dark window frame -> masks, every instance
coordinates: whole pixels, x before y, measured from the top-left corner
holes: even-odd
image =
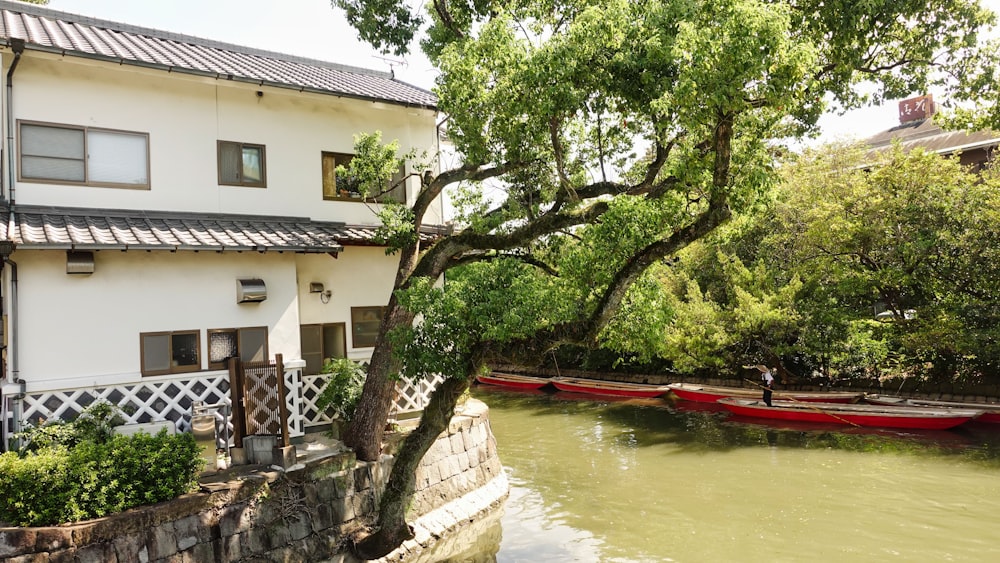
[[[245,187],[267,188],[266,146],[263,144],[231,141],[217,140],[217,157],[218,185]],[[245,178],[245,169],[243,165],[243,157],[245,149],[255,149],[260,151],[260,181]],[[227,150],[235,150],[239,153],[240,161],[239,169],[235,173],[235,177],[229,177],[223,166],[223,152]]]
[[[361,202],[365,201],[357,190],[349,185],[338,188],[335,169],[337,165],[348,165],[355,155],[348,153],[341,153],[333,151],[321,151],[322,189],[322,196],[325,201],[340,201]],[[396,186],[373,200],[377,202],[384,202],[393,201],[406,205],[406,173],[405,164],[401,164],[386,186]],[[328,161],[333,158],[332,166]]]
[[[305,339],[301,334],[306,329],[315,329],[319,331],[318,343],[320,347],[319,354],[319,364],[320,368],[327,358],[334,358],[347,357],[348,346],[347,341],[348,323],[342,322],[316,323],[312,323],[300,325],[300,344],[302,344],[302,359],[307,361],[307,371],[309,371],[308,364],[310,360],[307,356],[314,356],[317,352],[305,349]],[[339,344],[344,351],[344,356],[335,356],[329,351],[325,349],[325,344],[324,331],[328,329],[335,329],[340,328],[341,336]],[[319,373],[319,369],[314,373],[308,373],[308,375],[315,375]]]
[[[231,333],[235,334],[236,340],[236,354],[241,358],[244,351],[243,340],[243,336],[244,332],[251,331],[263,330],[264,334],[263,345],[263,353],[265,359],[269,358],[269,334],[267,326],[247,326],[249,327],[207,329],[208,363],[208,369],[228,369],[228,357],[220,361],[213,361],[211,356],[212,352],[212,334]]]
[[[386,306],[366,306],[364,307],[351,307],[351,326],[352,344],[354,348],[369,348],[374,347],[376,342],[380,325],[385,313]],[[375,318],[371,318],[373,313]],[[363,316],[367,318],[358,318]]]
[[[148,332],[140,333],[140,370],[142,376],[169,375],[169,374],[186,373],[201,371],[201,363],[202,359],[201,348],[201,332],[198,328],[191,330],[163,331]],[[173,340],[174,336],[187,336],[189,335],[195,335],[195,352],[196,360],[195,364],[189,364],[174,366],[171,364],[166,370],[148,369],[145,364],[146,358],[147,337],[168,336],[168,357],[173,358],[174,351]]]
[[[18,147],[17,154],[18,164],[17,168],[18,176],[18,181],[29,183],[41,183],[93,187],[100,187],[143,190],[151,190],[150,145],[150,134],[145,132],[106,128],[27,120],[17,120]],[[114,182],[108,181],[94,181],[91,177],[92,164],[89,146],[90,132],[142,138],[145,146],[144,164],[145,183]],[[72,159],[65,157],[55,157],[44,154],[24,154],[23,130],[25,126],[29,127],[57,129],[81,132],[83,140],[82,157],[78,159]],[[24,175],[24,169],[23,160],[25,156],[39,158],[49,158],[63,160],[74,160],[80,162],[83,168],[83,181],[71,180],[32,175],[28,176]]]

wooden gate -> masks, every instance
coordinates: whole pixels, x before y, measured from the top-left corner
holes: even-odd
[[[230,390],[233,408],[234,446],[243,447],[243,437],[253,435],[274,435],[279,437],[282,446],[289,446],[289,430],[282,354],[277,354],[274,361],[252,362],[243,362],[236,358],[230,358]]]

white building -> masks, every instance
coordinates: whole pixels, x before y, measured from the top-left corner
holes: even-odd
[[[225,358],[237,354],[244,359],[284,358],[293,436],[303,431],[316,390],[309,379],[326,357],[368,358],[382,305],[387,302],[398,263],[373,241],[377,219],[373,207],[337,185],[333,167],[350,155],[356,132],[381,130],[385,140],[399,139],[401,151],[435,149],[435,98],[431,93],[393,79],[389,74],[251,49],[54,11],[24,3],[0,1],[3,151],[0,199],[0,245],[4,359],[2,376],[4,433],[17,429],[20,421],[72,416],[98,397],[133,409],[132,422],[166,419],[185,424],[192,402],[221,403],[230,400]],[[411,178],[386,197],[413,200],[419,180]]]

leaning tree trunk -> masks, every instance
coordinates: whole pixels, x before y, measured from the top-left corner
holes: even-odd
[[[413,536],[413,531],[406,521],[406,512],[414,494],[417,466],[440,434],[448,428],[458,400],[469,387],[470,378],[447,378],[432,393],[429,403],[424,410],[419,425],[405,440],[397,455],[380,503],[376,532],[355,545],[355,551],[361,558],[376,559],[384,556]]]
[[[394,293],[390,298],[386,315],[381,324],[378,337],[368,369],[362,394],[344,436],[345,445],[355,450],[358,459],[365,461],[376,461],[381,453],[381,444],[390,410],[393,404],[396,381],[391,375],[396,372],[392,348],[386,336],[387,331],[399,326],[409,326],[415,317],[399,304]]]

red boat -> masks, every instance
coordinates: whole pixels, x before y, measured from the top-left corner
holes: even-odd
[[[531,376],[494,372],[476,376],[478,382],[486,384],[518,389],[537,390],[549,384],[550,380],[546,378]]]
[[[872,404],[886,406],[907,406],[941,408],[952,408],[982,410],[983,414],[976,419],[979,422],[1000,423],[1000,403],[977,403],[908,398],[875,394],[864,396],[865,401]]]
[[[731,387],[713,386],[689,383],[674,383],[667,386],[678,398],[697,402],[714,403],[722,398],[730,397],[750,399],[757,399],[762,397],[762,389],[735,388]],[[781,399],[786,398],[790,400],[809,402],[840,403],[855,403],[862,397],[864,393],[846,392],[811,392],[773,391],[774,399]]]
[[[560,391],[615,397],[652,398],[666,394],[669,390],[668,386],[606,381],[588,379],[561,377],[555,377],[549,381]]]
[[[733,398],[722,398],[717,401],[733,414],[740,416],[776,420],[841,424],[871,427],[941,430],[954,427],[974,419],[982,414],[982,410],[915,407],[888,407],[876,405],[854,405],[830,403],[801,403],[789,401],[773,401],[770,408],[763,401]]]

